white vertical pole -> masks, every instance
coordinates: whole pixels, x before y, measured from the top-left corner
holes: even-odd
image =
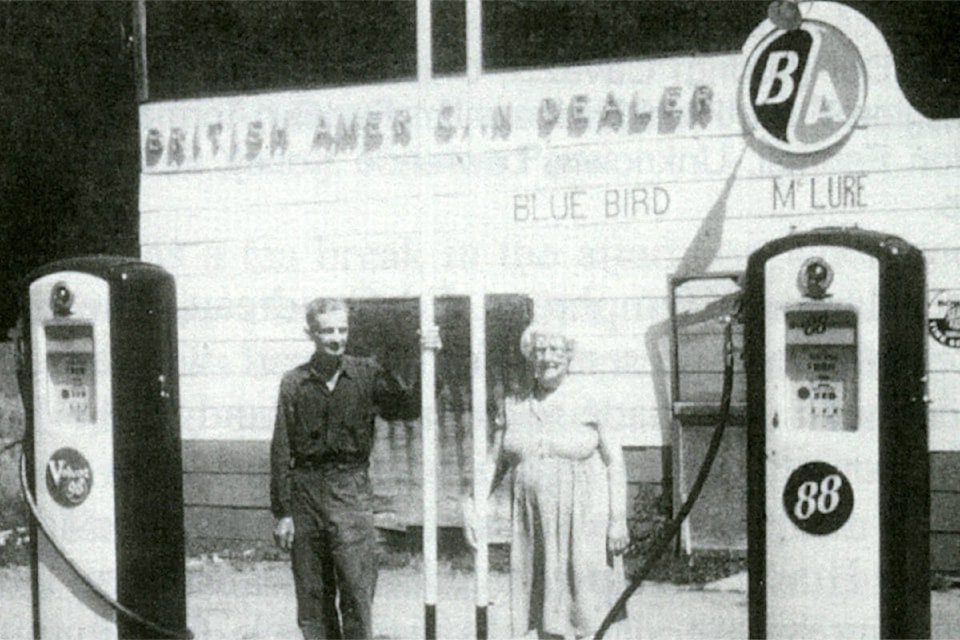
[[[474,287],[470,302],[472,428],[473,444],[473,493],[475,513],[475,531],[476,539],[475,574],[476,636],[478,640],[486,640],[488,633],[487,606],[489,600],[488,591],[488,564],[487,499],[489,483],[487,465],[487,420],[486,409],[487,387],[486,371],[485,298],[481,270],[477,268],[478,280]],[[470,172],[470,185],[476,185],[474,153],[479,133],[479,119],[474,116],[477,106],[477,88],[482,72],[482,13],[481,0],[466,0],[466,64],[468,88],[468,112],[470,116],[470,127],[468,168]],[[483,189],[474,189],[471,205],[476,210],[483,206]]]
[[[473,456],[473,492],[475,515],[476,554],[475,558],[476,600],[476,636],[478,640],[487,640],[488,565],[487,498],[489,487],[489,476],[487,466],[487,399],[485,317],[485,294],[476,292],[471,296],[470,305],[471,366],[472,390]]]
[[[435,225],[431,185],[426,167],[428,122],[427,98],[432,80],[432,31],[431,0],[417,0],[416,7],[418,103],[420,123],[419,132],[419,149],[421,164],[419,180],[419,208],[422,213],[421,224],[422,291],[420,303],[420,327],[422,336],[433,330],[435,323],[433,291],[434,285],[434,245]],[[423,547],[425,639],[432,640],[436,638],[437,572],[437,438],[435,380],[435,351],[431,348],[421,348],[421,378],[422,400],[421,428],[423,471]]]

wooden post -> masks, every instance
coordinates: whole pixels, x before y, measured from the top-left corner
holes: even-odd
[[[470,311],[472,405],[473,447],[473,495],[475,514],[476,553],[475,557],[476,633],[477,640],[487,640],[488,568],[487,496],[489,489],[489,474],[487,468],[487,441],[486,374],[485,295],[481,293],[471,294]]]
[[[487,500],[489,485],[487,466],[487,420],[486,409],[487,387],[486,370],[485,299],[482,275],[477,268],[478,280],[470,301],[471,372],[473,459],[473,492],[476,542],[475,573],[476,636],[478,640],[486,640],[488,633],[487,606],[489,601],[488,588],[488,563]],[[475,113],[477,93],[476,89],[482,73],[482,11],[481,0],[466,0],[466,62],[468,89],[468,113]],[[470,184],[476,184],[474,173],[476,164],[474,156],[479,130],[477,118],[471,118],[468,165],[471,176]],[[475,200],[473,208],[478,211],[484,204],[478,200],[484,196],[483,189],[477,189],[472,192]]]
[[[421,348],[421,378],[422,400],[421,425],[423,472],[423,550],[425,639],[432,640],[436,639],[437,563],[437,437],[435,379],[435,351],[431,348]],[[426,133],[428,129],[427,98],[432,80],[432,33],[431,0],[417,0],[417,68],[420,126],[419,149],[422,168],[419,179],[419,204],[422,215],[421,224],[422,293],[420,303],[420,328],[422,337],[434,329],[434,246],[435,224],[431,189],[426,166],[427,150]]]

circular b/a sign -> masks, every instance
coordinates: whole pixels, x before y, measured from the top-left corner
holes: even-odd
[[[64,447],[54,452],[47,463],[46,472],[46,483],[48,491],[56,502],[65,507],[74,507],[83,503],[89,495],[92,487],[93,479],[93,473],[90,464],[82,454],[76,450],[68,447]]]
[[[847,522],[853,510],[854,496],[849,480],[839,469],[825,462],[816,461],[803,464],[792,472],[784,488],[783,499],[784,508],[791,521],[800,529],[813,535],[825,535],[835,532]]]
[[[866,101],[867,81],[864,63],[857,47],[838,29],[826,23],[808,20],[792,31],[775,30],[765,37],[749,56],[741,82],[741,107],[746,124],[756,138],[765,144],[789,153],[808,154],[828,149],[842,140],[852,131],[862,113]]]
[[[953,348],[960,348],[960,289],[941,291],[931,300],[928,311],[928,328],[931,336],[942,345]]]

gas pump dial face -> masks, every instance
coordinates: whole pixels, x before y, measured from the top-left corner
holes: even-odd
[[[789,518],[801,530],[814,535],[827,535],[840,529],[848,520],[853,510],[854,498],[852,487],[847,477],[839,469],[827,463],[817,461],[806,463],[794,470],[789,477],[784,489],[783,500],[784,507]]]

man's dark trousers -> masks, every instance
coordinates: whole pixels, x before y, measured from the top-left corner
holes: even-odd
[[[366,465],[339,465],[334,463],[311,469],[297,469],[291,475],[291,491],[295,534],[292,549],[292,562],[298,606],[298,622],[305,639],[372,639],[371,619],[372,605],[377,577],[377,541],[372,512],[372,492]],[[339,596],[339,615],[334,599]]]

